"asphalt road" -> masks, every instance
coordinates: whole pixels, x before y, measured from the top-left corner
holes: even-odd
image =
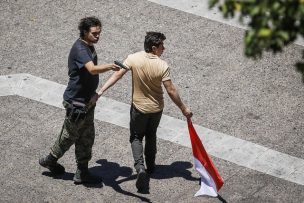
[[[294,64],[301,59],[301,51],[304,47],[294,44],[287,46],[283,53],[276,55],[265,53],[262,59],[256,62],[243,57],[243,29],[203,17],[148,1],[133,0],[129,1],[118,0],[108,1],[99,0],[91,1],[62,1],[5,0],[0,2],[0,43],[0,76],[25,73],[62,85],[67,85],[67,57],[72,44],[78,38],[77,23],[81,17],[95,15],[103,21],[103,32],[101,40],[96,46],[100,63],[109,63],[115,60],[122,60],[129,54],[143,49],[143,41],[146,31],[159,31],[165,33],[167,38],[165,45],[166,49],[162,58],[168,62],[171,68],[172,78],[185,102],[189,105],[194,113],[193,122],[198,125],[299,159],[298,169],[304,169],[303,110],[303,85],[301,75],[295,71]],[[128,141],[129,132],[126,127],[96,119],[96,141],[94,147],[94,154],[90,166],[93,172],[103,177],[103,185],[94,187],[88,186],[74,186],[72,179],[75,169],[74,153],[72,149],[59,161],[65,165],[67,172],[63,178],[54,178],[37,164],[38,158],[46,153],[58,134],[63,121],[64,112],[61,108],[17,95],[3,95],[0,84],[0,123],[0,168],[0,202],[141,202],[219,202],[219,200],[206,197],[193,198],[194,193],[199,189],[197,172],[193,169],[191,148],[163,139],[158,139],[157,173],[150,178],[150,194],[139,194],[135,188],[135,180],[130,147]],[[214,162],[226,182],[220,192],[221,196],[229,202],[304,202],[304,185],[245,167],[213,155]],[[131,79],[129,73],[104,95],[118,102],[129,104],[131,97]],[[164,114],[179,120],[184,120],[182,115],[166,94]],[[100,74],[101,84],[109,77],[110,73]],[[280,173],[280,163],[276,163],[275,167]],[[303,170],[297,173],[303,181]]]

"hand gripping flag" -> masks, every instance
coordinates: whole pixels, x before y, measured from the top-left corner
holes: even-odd
[[[195,196],[206,195],[214,197],[218,197],[218,192],[222,186],[224,182],[206,151],[204,147],[193,126],[192,122],[189,118],[188,121],[188,126],[192,147],[192,149],[194,157],[194,162],[195,168],[199,173],[201,177],[201,187],[199,191],[195,194]]]

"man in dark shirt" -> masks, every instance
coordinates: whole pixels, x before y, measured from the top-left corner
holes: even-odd
[[[63,96],[63,104],[66,110],[66,115],[63,126],[59,135],[53,146],[51,148],[50,154],[38,160],[40,165],[47,168],[55,175],[63,174],[65,171],[64,167],[57,162],[72,145],[75,144],[75,153],[77,165],[77,169],[74,177],[74,181],[76,184],[87,183],[94,183],[99,180],[90,174],[88,167],[88,163],[92,155],[92,148],[95,136],[94,119],[94,111],[96,104],[96,91],[99,81],[99,74],[110,70],[117,71],[121,68],[114,64],[109,64],[97,65],[97,55],[93,44],[97,43],[99,39],[102,27],[100,20],[94,17],[88,17],[81,19],[78,28],[80,32],[80,38],[76,40],[70,51],[68,62],[68,69],[69,81]]]

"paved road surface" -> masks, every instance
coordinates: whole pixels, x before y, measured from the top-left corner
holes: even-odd
[[[96,113],[96,142],[94,146],[94,154],[90,167],[93,172],[103,177],[103,185],[95,186],[75,186],[71,180],[75,171],[73,148],[59,161],[65,165],[67,172],[63,178],[55,179],[37,164],[38,157],[47,153],[62,125],[64,112],[60,105],[62,92],[67,82],[67,55],[72,44],[78,36],[77,25],[79,19],[85,16],[92,15],[100,17],[104,23],[102,41],[96,46],[100,63],[111,62],[115,59],[123,60],[128,54],[142,49],[145,32],[152,30],[164,32],[167,36],[165,53],[163,57],[172,66],[172,77],[186,103],[190,105],[195,114],[193,121],[210,154],[224,179],[225,183],[220,192],[221,196],[229,202],[304,202],[303,126],[303,86],[300,75],[294,69],[293,64],[301,58],[301,46],[294,44],[286,48],[284,53],[275,56],[267,52],[261,61],[252,61],[243,57],[242,44],[243,29],[199,13],[202,6],[200,1],[189,1],[178,7],[173,6],[183,1],[177,1],[167,6],[160,5],[165,1],[58,1],[0,1],[1,48],[0,83],[1,106],[0,111],[1,179],[0,202],[141,202],[221,202],[217,199],[205,197],[194,198],[193,194],[199,189],[198,176],[192,165],[192,154],[183,117],[167,96],[161,127],[159,131],[158,154],[157,160],[158,170],[150,179],[150,194],[138,194],[134,185],[136,177],[132,165],[131,153],[128,141],[128,106],[130,102],[131,83],[129,74],[108,92],[98,105],[99,109]],[[102,82],[110,76],[110,72],[100,76]]]

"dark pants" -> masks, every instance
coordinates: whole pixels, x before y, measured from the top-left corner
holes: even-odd
[[[154,165],[155,161],[155,157],[157,152],[156,141],[156,134],[159,123],[162,115],[162,111],[155,113],[142,113],[138,111],[132,104],[130,112],[130,140],[134,161],[134,166],[137,172],[138,172],[140,168],[145,168],[143,155],[143,151],[144,151],[145,159],[147,167]],[[145,146],[143,150],[142,141],[145,136]]]

